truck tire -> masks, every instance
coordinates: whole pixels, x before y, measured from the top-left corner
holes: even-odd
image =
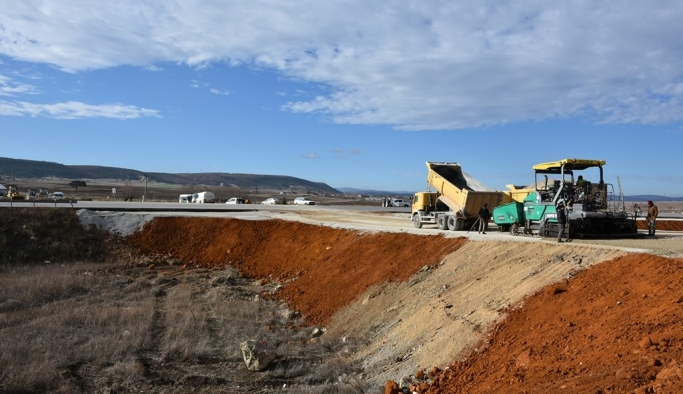
[[[438,216],[436,221],[437,225],[437,228],[441,230],[446,230],[447,228],[447,219],[445,215],[442,215]]]
[[[448,216],[447,221],[447,223],[448,229],[452,231],[459,230],[459,222],[455,216]]]
[[[417,213],[413,215],[412,220],[414,227],[420,229],[418,228],[422,228],[422,222],[419,214]]]

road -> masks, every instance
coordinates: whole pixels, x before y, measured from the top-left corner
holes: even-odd
[[[312,206],[296,205],[278,205],[244,204],[229,205],[225,204],[197,204],[162,202],[135,202],[113,201],[78,201],[58,200],[10,201],[0,201],[0,207],[8,207],[12,206],[21,207],[55,207],[81,209],[88,209],[98,211],[161,212],[234,212],[257,211],[281,211],[318,210],[351,210],[364,212],[409,213],[411,208],[401,207],[360,206],[352,206],[316,205]]]
[[[85,209],[97,212],[130,213],[157,216],[195,216],[232,218],[244,220],[266,220],[273,219],[295,221],[331,227],[352,229],[362,231],[375,231],[398,232],[425,235],[438,235],[448,237],[466,237],[473,240],[529,242],[550,242],[554,240],[526,236],[514,236],[498,231],[496,226],[491,223],[490,230],[486,235],[471,231],[442,231],[433,226],[425,226],[421,229],[414,228],[410,219],[410,208],[400,207],[314,205],[316,206],[247,204],[241,205],[213,204],[190,204],[154,202],[92,201],[82,201],[74,202],[62,201],[57,203],[50,202],[13,202],[12,207],[53,207],[73,209]],[[683,257],[683,233],[679,232],[658,231],[657,238],[586,240],[574,240],[572,244],[594,244],[617,248],[633,252],[644,252],[674,257]],[[679,214],[665,214],[662,218],[680,219],[683,215]],[[10,206],[10,202],[0,202],[0,208]]]

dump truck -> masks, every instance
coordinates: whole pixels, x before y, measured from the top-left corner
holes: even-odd
[[[427,179],[428,191],[415,193],[412,200],[411,217],[414,227],[421,228],[425,224],[435,224],[440,230],[469,230],[477,221],[479,211],[484,204],[488,204],[489,210],[501,203],[502,199],[502,193],[498,191],[492,191],[478,181],[462,171],[460,164],[453,162],[426,162],[428,173]]]
[[[603,160],[583,159],[562,159],[562,160],[534,165],[535,181],[532,187],[519,192],[513,201],[496,206],[492,211],[493,221],[501,231],[509,231],[514,234],[539,235],[543,237],[557,237],[559,230],[557,218],[557,207],[562,203],[567,209],[567,223],[564,234],[570,238],[619,238],[637,236],[636,217],[626,212],[625,208],[615,196],[613,185],[604,182],[603,166],[607,163]],[[517,201],[523,196],[522,201]]]

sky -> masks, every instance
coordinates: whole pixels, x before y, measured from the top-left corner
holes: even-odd
[[[630,1],[620,0],[514,1],[470,0],[423,1],[309,0],[124,0],[91,2],[82,0],[0,0],[0,157],[56,162],[68,165],[100,165],[169,173],[220,172],[293,176],[338,187],[395,191],[426,191],[427,161],[460,163],[464,171],[492,189],[504,190],[507,184],[526,185],[534,182],[532,165],[566,158],[605,159],[605,180],[628,195],[649,194],[683,197],[683,1]]]

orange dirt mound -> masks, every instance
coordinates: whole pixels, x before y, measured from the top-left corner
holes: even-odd
[[[384,282],[405,281],[424,265],[436,265],[448,254],[456,250],[467,241],[463,238],[445,238],[441,236],[425,236],[400,233],[367,233],[278,220],[248,221],[232,219],[172,217],[156,219],[128,240],[145,254],[161,254],[180,259],[188,264],[207,267],[231,266],[247,276],[280,282],[285,285],[276,296],[287,301],[290,307],[302,313],[309,323],[325,325],[335,312],[358,297],[370,286]]]
[[[666,231],[683,231],[683,220],[660,220],[662,219],[656,221],[656,229]],[[636,221],[638,230],[648,230],[647,222],[643,220]]]
[[[512,310],[503,322],[497,326],[480,352],[475,352],[463,362],[456,363],[436,377],[428,393],[660,393],[683,393],[683,262],[651,255],[636,254],[625,256],[581,272],[570,281],[549,287],[527,300],[523,308]]]

